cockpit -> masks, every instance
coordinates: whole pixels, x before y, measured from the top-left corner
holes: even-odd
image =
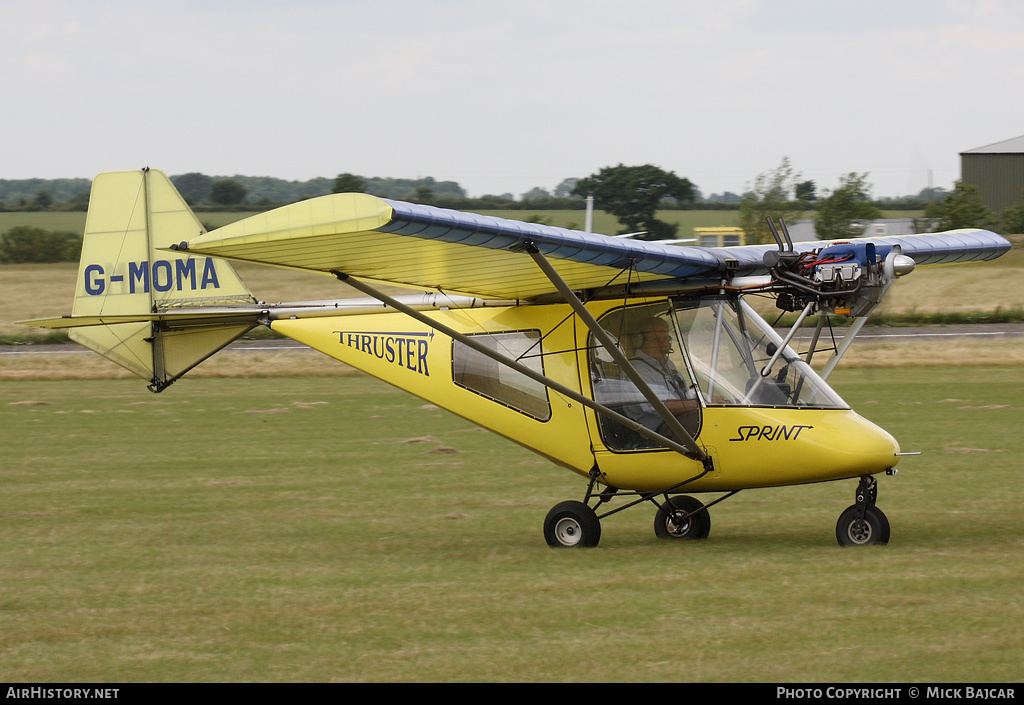
[[[614,337],[622,353],[693,438],[698,436],[704,410],[716,407],[757,407],[811,409],[846,409],[850,408],[800,356],[793,351],[762,317],[739,295],[704,295],[614,309],[600,318],[600,325]],[[590,367],[595,400],[653,430],[669,435],[649,401],[591,334]],[[604,417],[600,421],[603,440],[611,449],[624,450],[656,447],[655,443]]]

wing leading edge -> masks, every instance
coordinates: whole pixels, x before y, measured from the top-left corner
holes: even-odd
[[[336,272],[401,286],[490,298],[529,299],[553,292],[553,286],[524,249],[530,244],[547,257],[570,287],[580,289],[666,279],[715,279],[727,270],[727,262],[741,275],[766,275],[763,257],[774,245],[721,248],[680,247],[601,235],[385,199],[363,194],[337,194],[308,200],[251,217],[200,236],[184,244],[193,253],[329,273]],[[986,230],[963,230],[932,234],[856,239],[858,243],[873,242],[882,255],[896,244],[919,265],[993,259],[1009,249],[1009,241]],[[821,241],[795,243],[797,251],[811,251],[831,244]]]

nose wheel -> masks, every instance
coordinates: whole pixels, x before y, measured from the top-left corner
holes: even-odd
[[[866,476],[861,478],[856,494],[856,503],[848,508],[840,515],[836,529],[836,536],[840,545],[844,547],[886,544],[890,537],[890,527],[887,517],[875,504],[877,496],[877,482],[872,476]]]

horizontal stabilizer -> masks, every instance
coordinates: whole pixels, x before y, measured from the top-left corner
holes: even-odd
[[[59,317],[27,320],[17,322],[21,324],[51,329],[60,329],[129,323],[158,322],[169,328],[224,324],[238,324],[247,322],[254,326],[259,322],[259,316],[267,310],[262,307],[243,311],[232,309],[187,309],[157,313],[82,315],[84,316],[68,315]]]

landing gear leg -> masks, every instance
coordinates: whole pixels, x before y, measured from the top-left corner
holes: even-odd
[[[886,544],[890,536],[890,525],[884,513],[875,506],[877,495],[877,482],[873,476],[863,476],[860,481],[855,495],[856,503],[848,508],[840,515],[836,529],[836,536],[841,547]]]

